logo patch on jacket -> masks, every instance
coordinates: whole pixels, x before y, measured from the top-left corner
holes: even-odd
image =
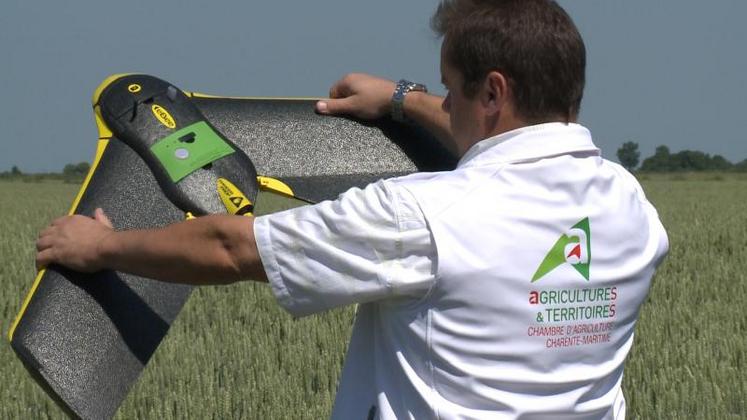
[[[574,268],[589,282],[589,271],[591,260],[591,234],[588,216],[575,224],[566,232],[561,235],[541,262],[532,278],[531,282],[537,281],[556,268],[565,263],[569,264]]]

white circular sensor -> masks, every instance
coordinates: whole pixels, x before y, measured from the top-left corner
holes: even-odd
[[[175,158],[182,160],[189,158],[189,152],[187,149],[183,148],[179,148],[174,151]]]

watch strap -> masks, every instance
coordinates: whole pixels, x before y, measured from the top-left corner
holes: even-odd
[[[404,100],[406,95],[411,91],[427,92],[426,86],[422,84],[413,82],[403,79],[402,79],[397,82],[391,101],[391,116],[394,121],[401,122],[405,122],[404,107]]]

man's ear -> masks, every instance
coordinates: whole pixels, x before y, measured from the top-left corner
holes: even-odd
[[[488,115],[494,115],[500,112],[507,100],[509,87],[507,78],[500,71],[492,71],[487,74],[484,83],[482,97],[483,105]]]

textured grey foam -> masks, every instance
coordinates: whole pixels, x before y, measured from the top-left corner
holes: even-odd
[[[71,416],[92,419],[112,417],[163,338],[191,292],[191,287],[159,282],[110,271],[86,275],[51,266],[43,277],[15,331],[11,345],[28,370],[53,399]],[[214,125],[250,156],[259,174],[281,178],[292,186],[299,195],[316,200],[333,198],[351,186],[361,186],[379,178],[421,170],[437,170],[452,168],[456,161],[420,129],[383,120],[369,126],[342,118],[320,117],[313,112],[313,101],[210,99],[199,98],[194,101]],[[150,228],[184,220],[184,215],[166,199],[148,168],[135,153],[115,138],[111,140],[75,213],[90,215],[96,207],[104,208],[118,229]],[[192,193],[215,194],[214,181],[210,179]]]
[[[196,103],[210,121],[250,156],[260,174],[278,177],[303,177],[329,175],[363,174],[370,175],[414,172],[418,170],[432,170],[447,169],[454,166],[456,160],[422,130],[416,127],[396,124],[388,120],[377,121],[375,125],[367,125],[344,118],[319,116],[313,110],[314,101],[302,100],[225,100],[219,102],[196,98]],[[239,120],[235,118],[236,112],[249,117]]]

